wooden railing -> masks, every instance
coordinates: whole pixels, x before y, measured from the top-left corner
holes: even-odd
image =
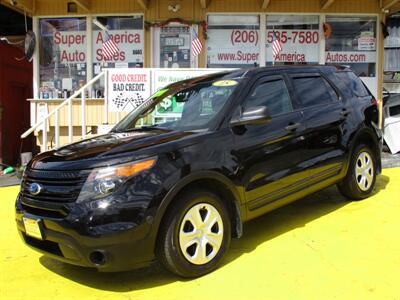
[[[55,131],[55,147],[60,147],[60,122],[59,117],[60,111],[63,107],[67,106],[68,116],[68,142],[71,143],[73,142],[73,122],[72,103],[73,99],[77,99],[80,94],[81,104],[81,137],[85,139],[86,133],[86,97],[85,93],[86,89],[90,88],[93,84],[106,74],[106,70],[97,75],[55,108],[43,118],[21,135],[22,140],[27,137],[36,130],[43,130],[42,139],[42,152],[48,150],[47,136],[48,130],[49,119],[54,115]],[[104,100],[107,102],[107,99]]]

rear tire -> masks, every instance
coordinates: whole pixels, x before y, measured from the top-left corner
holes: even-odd
[[[366,198],[370,196],[375,186],[376,178],[376,174],[377,168],[376,159],[372,150],[368,146],[361,144],[356,146],[353,152],[350,163],[347,173],[346,177],[338,184],[338,188],[342,195],[352,200],[361,200]]]
[[[189,278],[202,276],[216,269],[223,257],[230,244],[231,236],[231,225],[228,211],[223,202],[218,196],[213,193],[206,190],[195,189],[187,192],[180,196],[168,211],[165,220],[161,226],[158,246],[156,251],[159,259],[164,266],[170,271],[180,276]]]

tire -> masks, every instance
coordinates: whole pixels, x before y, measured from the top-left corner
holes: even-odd
[[[361,144],[356,146],[352,154],[351,159],[347,173],[345,178],[338,184],[338,188],[342,195],[352,200],[361,200],[366,198],[370,196],[375,186],[376,178],[376,172],[377,168],[376,159],[372,150],[368,146]]]
[[[218,196],[206,190],[200,190],[198,189],[187,192],[180,196],[166,214],[165,222],[161,225],[158,246],[156,252],[159,259],[164,266],[170,271],[182,277],[190,278],[202,276],[216,269],[223,257],[230,244],[231,236],[231,224],[229,214],[224,204]]]

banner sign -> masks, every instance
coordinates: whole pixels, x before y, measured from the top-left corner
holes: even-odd
[[[178,69],[174,70],[162,69],[158,69],[153,71],[152,75],[153,81],[153,93],[162,88],[172,83],[183,80],[208,74],[216,73],[223,71],[220,69],[197,69],[189,70],[185,69],[181,70]],[[184,103],[178,103],[171,99],[171,97],[167,97],[158,105],[154,115],[157,117],[175,117],[179,116],[182,112],[183,106]]]
[[[267,43],[266,54],[266,61],[269,62],[275,61],[276,62],[291,62],[296,63],[311,62],[318,63],[319,59],[319,30],[295,30],[279,29],[277,30],[267,30],[267,35],[266,39]],[[276,38],[280,40],[282,46],[282,50],[274,60],[272,52],[272,45],[274,37],[274,33],[275,31]]]
[[[121,111],[129,112],[136,108],[151,96],[151,84],[150,75],[151,73],[149,69],[133,68],[125,68],[121,69],[108,69],[108,110],[111,112],[123,112]]]
[[[144,34],[143,30],[112,30],[108,31],[110,37],[117,45],[120,51],[114,55],[111,59],[105,59],[102,53],[102,47],[104,36],[104,31],[95,30],[93,33],[93,41],[94,45],[93,50],[93,62],[100,62],[107,61],[105,62],[125,63],[143,63],[144,39]]]

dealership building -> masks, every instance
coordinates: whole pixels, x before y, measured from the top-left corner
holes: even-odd
[[[30,125],[36,124],[39,117],[50,112],[76,91],[101,73],[103,69],[128,68],[219,68],[245,68],[257,66],[312,64],[338,64],[350,66],[365,82],[376,97],[382,98],[384,66],[384,39],[387,17],[400,9],[399,0],[180,0],[1,0],[1,4],[32,17],[32,30],[37,35],[32,67],[33,72],[32,95],[26,100],[30,108]],[[81,131],[94,132],[99,124],[116,122],[125,114],[105,110],[104,96],[107,90],[107,80],[100,78],[84,92],[86,108],[82,111],[82,104],[80,100],[71,101],[71,106],[67,105],[48,121],[46,139],[40,138],[41,130],[35,130],[39,144],[45,142],[52,146],[70,141],[71,130],[74,140],[82,137]],[[118,45],[119,51],[110,58],[105,57],[102,46],[107,37],[103,32],[106,27],[108,35]],[[203,47],[199,55],[193,56],[192,42],[198,36]],[[273,39],[280,39],[282,50],[274,59],[272,52]],[[55,144],[53,137],[56,133],[60,136]]]

